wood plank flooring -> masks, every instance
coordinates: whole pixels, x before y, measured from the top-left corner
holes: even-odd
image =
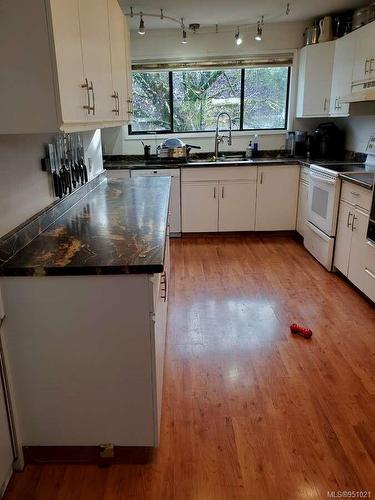
[[[58,465],[28,466],[25,471],[14,475],[6,495],[6,500],[66,500],[181,499],[185,500],[310,499],[326,498],[329,491],[369,491],[375,495],[375,308],[342,279],[327,272],[290,236],[259,236],[192,238],[172,241],[172,267],[161,442],[152,464],[116,465],[103,469],[87,465]],[[300,322],[314,331],[311,341],[291,335],[288,328],[291,322]]]

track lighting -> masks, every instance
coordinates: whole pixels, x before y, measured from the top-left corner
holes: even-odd
[[[261,21],[258,21],[257,24],[257,28],[255,38],[256,41],[260,41],[262,40],[263,30],[264,21],[264,17],[262,15]]]
[[[243,41],[241,35],[240,36],[239,26],[237,29],[237,33],[235,35],[235,41],[237,46],[241,45]]]
[[[138,34],[143,35],[145,34],[145,27],[143,19],[143,14],[141,11],[140,16],[140,22],[138,32]]]
[[[182,18],[181,17],[180,27],[181,25],[182,33],[182,38],[181,42],[182,44],[186,44],[188,43],[186,30],[185,29],[184,19]]]

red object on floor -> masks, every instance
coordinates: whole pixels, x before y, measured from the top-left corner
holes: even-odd
[[[312,330],[307,328],[305,328],[297,324],[293,323],[290,327],[291,333],[293,334],[297,334],[305,338],[311,338],[312,334]]]

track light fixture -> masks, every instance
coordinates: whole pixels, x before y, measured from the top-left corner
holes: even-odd
[[[182,38],[181,42],[182,44],[186,44],[188,43],[186,30],[185,27],[184,20],[185,19],[181,18],[181,23],[180,23],[182,31]]]
[[[235,35],[235,41],[237,46],[241,45],[243,41],[242,38],[240,34],[239,27],[237,27],[237,31]]]
[[[258,20],[257,24],[257,28],[255,38],[256,41],[261,41],[262,39],[264,22],[264,18],[262,15],[261,21]]]
[[[143,14],[144,13],[140,12],[140,21],[139,25],[138,34],[143,35],[145,34],[145,27],[143,18]]]

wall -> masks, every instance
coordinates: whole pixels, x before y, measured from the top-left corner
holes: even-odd
[[[137,62],[149,60],[190,60],[222,56],[237,57],[244,57],[256,54],[265,54],[281,52],[291,52],[303,45],[303,31],[308,23],[302,22],[282,23],[266,24],[262,42],[255,42],[254,37],[255,27],[242,33],[244,41],[242,45],[237,47],[234,42],[234,30],[214,32],[203,30],[194,35],[189,32],[189,43],[185,45],[181,44],[181,32],[173,30],[156,30],[148,32],[142,37],[136,33],[132,33],[131,40],[132,60]],[[128,137],[127,127],[110,128],[102,131],[104,154],[140,154],[144,151],[139,137]],[[262,149],[279,149],[285,145],[285,133],[260,132],[259,142]],[[213,133],[206,134],[179,134],[185,142],[201,146],[204,152],[213,151],[214,144]],[[224,150],[244,150],[254,134],[239,132],[234,134],[232,147],[224,146]],[[152,152],[155,153],[155,148],[165,137],[160,135],[151,137],[146,135],[146,142],[152,145]],[[293,116],[294,109],[292,96],[291,116]],[[293,127],[293,120],[289,126]]]
[[[49,174],[41,170],[40,160],[45,155],[44,146],[53,139],[53,135],[37,134],[29,135],[6,135],[0,136],[0,237],[8,232],[50,204],[55,200],[52,190],[51,178]],[[86,156],[91,170],[90,175],[92,177],[99,173],[103,168],[100,130],[82,133]]]

